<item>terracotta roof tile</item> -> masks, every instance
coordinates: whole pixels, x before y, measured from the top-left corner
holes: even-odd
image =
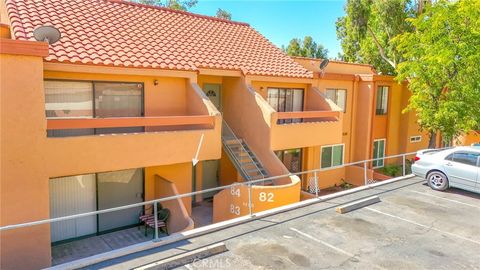
[[[7,0],[6,5],[15,39],[26,40],[33,40],[33,30],[42,25],[52,25],[58,28],[62,34],[60,41],[50,46],[50,54],[45,61],[151,68],[163,68],[183,70],[195,70],[199,68],[212,68],[241,70],[244,74],[312,78],[312,73],[293,60],[247,24],[179,11],[113,0]]]

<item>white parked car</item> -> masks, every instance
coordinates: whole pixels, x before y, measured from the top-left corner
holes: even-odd
[[[415,162],[412,166],[412,173],[427,180],[429,186],[433,189],[443,191],[450,187],[454,187],[478,193],[480,193],[480,147],[476,146],[464,146],[441,150],[436,150],[430,149],[418,151],[415,158]]]

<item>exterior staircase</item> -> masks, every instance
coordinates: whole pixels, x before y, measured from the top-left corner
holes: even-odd
[[[269,174],[255,155],[248,146],[245,141],[237,137],[225,121],[223,119],[222,128],[222,141],[225,151],[236,168],[241,175],[247,182],[249,181],[256,180],[269,177]],[[273,183],[271,179],[270,181],[261,182],[265,185],[270,185]]]

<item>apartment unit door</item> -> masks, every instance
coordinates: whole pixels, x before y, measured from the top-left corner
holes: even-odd
[[[53,218],[89,212],[96,211],[96,187],[95,174],[84,175],[56,178],[50,180],[49,190],[50,194],[50,217]],[[51,242],[55,242],[85,236],[97,233],[97,217],[94,215],[85,217],[69,220],[52,223],[50,227],[51,231]]]
[[[143,202],[143,192],[144,188],[143,173],[143,169],[133,169],[129,170],[125,170],[105,173],[100,173],[97,175],[98,201],[98,209],[101,210],[116,207]],[[144,207],[140,206],[139,207],[129,208],[129,209],[106,213],[98,215],[98,231],[103,232],[115,229],[129,226],[137,224],[139,215]]]
[[[204,86],[203,91],[204,91],[206,95],[210,100],[216,107],[220,112],[221,110],[222,105],[221,98],[221,85],[219,84],[204,84]]]
[[[219,162],[218,160],[210,160],[206,161],[203,161],[202,166],[202,188],[203,190],[217,187],[219,184],[218,174]],[[214,192],[203,193],[202,195],[204,199],[213,197],[217,192],[218,191],[212,191]]]

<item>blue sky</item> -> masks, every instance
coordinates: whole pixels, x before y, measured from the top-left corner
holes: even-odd
[[[302,37],[309,35],[313,37],[316,42],[324,45],[329,51],[329,57],[336,57],[341,48],[336,36],[335,23],[336,19],[344,14],[343,8],[345,0],[313,0],[309,1],[295,0],[281,1],[265,0],[261,1],[251,0],[229,0],[225,1],[211,0],[199,0],[197,5],[189,11],[196,13],[214,16],[218,7],[229,11],[232,15],[232,20],[246,22],[265,36],[277,46],[287,45],[290,40],[295,37]]]

